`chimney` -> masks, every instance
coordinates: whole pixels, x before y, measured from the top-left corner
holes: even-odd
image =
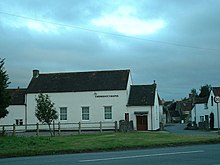
[[[39,70],[33,70],[33,78],[38,78],[39,74]]]

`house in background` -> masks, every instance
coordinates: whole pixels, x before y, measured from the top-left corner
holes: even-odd
[[[131,116],[131,120],[135,123],[133,127],[137,130],[156,130],[160,129],[160,122],[161,116],[160,118],[161,108],[159,102],[160,101],[158,95],[156,87],[155,83],[151,85],[132,85],[131,88],[127,106],[128,108],[128,112]]]
[[[190,113],[193,107],[193,102],[191,98],[189,97],[190,98],[179,101],[176,102],[176,111],[178,111],[180,115],[180,119],[185,122],[188,122],[190,118]]]
[[[214,128],[218,128],[218,121],[220,118],[220,116],[218,116],[217,109],[217,105],[214,101],[214,97],[219,96],[220,96],[220,87],[212,87],[211,91],[208,97],[200,98],[196,98],[195,100],[194,107],[191,113],[193,123],[194,121],[198,126],[199,124],[204,122],[208,123],[208,127],[209,127],[210,119],[210,114],[213,113],[214,115]]]
[[[176,107],[177,107],[176,104],[177,106],[177,102],[173,100],[174,101],[168,101],[164,103],[164,107],[166,114],[166,122],[169,123],[179,123],[181,120],[180,116],[180,112],[178,111]]]
[[[25,116],[26,112],[25,95],[26,89],[21,88],[17,88],[15,89],[7,89],[7,90],[9,93],[11,98],[11,102],[8,108],[7,107],[8,112],[9,112],[5,118],[0,119],[0,125],[7,125],[12,124],[21,125],[25,124],[26,117]]]
[[[163,112],[165,113],[166,119],[166,123],[171,123],[172,119],[170,112],[170,108],[174,101],[164,101],[163,104]]]

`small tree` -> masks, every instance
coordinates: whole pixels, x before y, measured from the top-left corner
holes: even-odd
[[[5,109],[9,106],[10,102],[10,96],[6,89],[10,83],[9,81],[8,83],[9,78],[4,68],[4,60],[6,59],[1,59],[0,57],[0,119],[5,117],[8,113],[7,109]]]
[[[35,115],[40,122],[45,123],[48,125],[51,136],[52,136],[51,125],[52,122],[58,118],[57,112],[54,106],[54,102],[53,104],[52,102],[47,94],[41,94],[43,93],[39,94],[37,98],[35,99],[37,103],[35,111]]]

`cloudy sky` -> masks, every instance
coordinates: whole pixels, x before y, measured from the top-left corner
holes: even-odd
[[[41,0],[0,0],[0,58],[5,58],[5,68],[9,75],[11,83],[10,87],[27,87],[32,75],[32,69],[39,69],[41,73],[54,72],[66,72],[99,70],[126,69],[131,69],[132,76],[134,84],[152,84],[154,79],[158,85],[158,90],[161,97],[167,100],[174,99],[178,99],[186,97],[192,88],[198,89],[201,85],[208,84],[220,87],[220,1],[216,0],[141,0],[137,1],[133,0],[110,0],[106,1],[102,0],[49,0],[45,1]]]

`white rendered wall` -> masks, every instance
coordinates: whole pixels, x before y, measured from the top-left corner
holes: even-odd
[[[197,125],[200,121],[200,116],[204,116],[204,120],[205,119],[205,115],[208,115],[209,117],[209,123],[210,121],[210,113],[213,112],[214,114],[214,128],[218,128],[218,124],[217,109],[217,105],[213,100],[213,107],[211,102],[211,98],[212,96],[214,100],[214,95],[212,91],[211,91],[207,105],[208,109],[205,109],[204,103],[202,104],[196,104],[191,113],[192,117],[192,121],[195,121],[195,114],[196,116],[196,123]],[[220,116],[219,117],[220,119]]]
[[[126,111],[127,97],[128,99],[127,92],[125,91],[105,91],[97,92],[93,91],[95,92],[82,92],[60,93],[48,93],[52,102],[54,101],[57,112],[59,113],[60,106],[61,107],[67,107],[67,120],[65,121],[61,120],[57,120],[63,123],[78,122],[82,122],[82,107],[89,107],[89,114],[90,118],[88,122],[111,121],[118,121],[122,119],[124,119],[124,114]],[[35,112],[36,103],[35,99],[37,96],[37,94],[28,94],[27,97],[27,115],[28,123],[34,123],[38,122],[34,114]],[[104,117],[104,107],[107,106],[112,106],[112,119],[110,120],[105,120]],[[117,97],[96,97],[98,96],[119,96]]]
[[[155,130],[155,129],[152,124],[151,119],[151,107],[153,111],[153,107],[149,106],[129,106],[128,109],[129,115],[129,119],[133,121],[134,126],[134,130],[137,130],[137,124],[135,112],[147,112],[147,116],[148,118],[147,117],[148,124],[148,128],[146,129],[151,130]]]
[[[204,108],[205,107],[203,103],[201,104],[196,104],[191,113],[192,117],[192,121],[195,121],[195,115],[196,117],[196,125],[197,123],[197,126],[200,121],[200,116],[204,116],[205,119],[205,115],[209,115],[210,117],[210,111],[209,110]]]
[[[218,128],[218,119],[220,119],[220,113],[218,118],[217,113],[218,115],[217,110],[217,105],[214,101],[214,97],[215,97],[212,91],[211,91],[208,102],[209,117],[210,117],[210,113],[213,112],[214,114],[214,128]],[[211,101],[211,97],[213,97],[213,107]],[[219,103],[219,107],[220,109],[220,105]]]
[[[0,121],[0,125],[11,125],[16,124],[16,119],[21,119],[23,120],[23,124],[25,124],[25,105],[10,105],[7,109],[9,112],[5,118],[1,118]]]
[[[157,90],[155,92],[155,96],[153,109],[153,113],[152,118],[153,116],[153,122],[154,130],[158,130],[160,127],[160,108],[159,101],[158,97]]]

